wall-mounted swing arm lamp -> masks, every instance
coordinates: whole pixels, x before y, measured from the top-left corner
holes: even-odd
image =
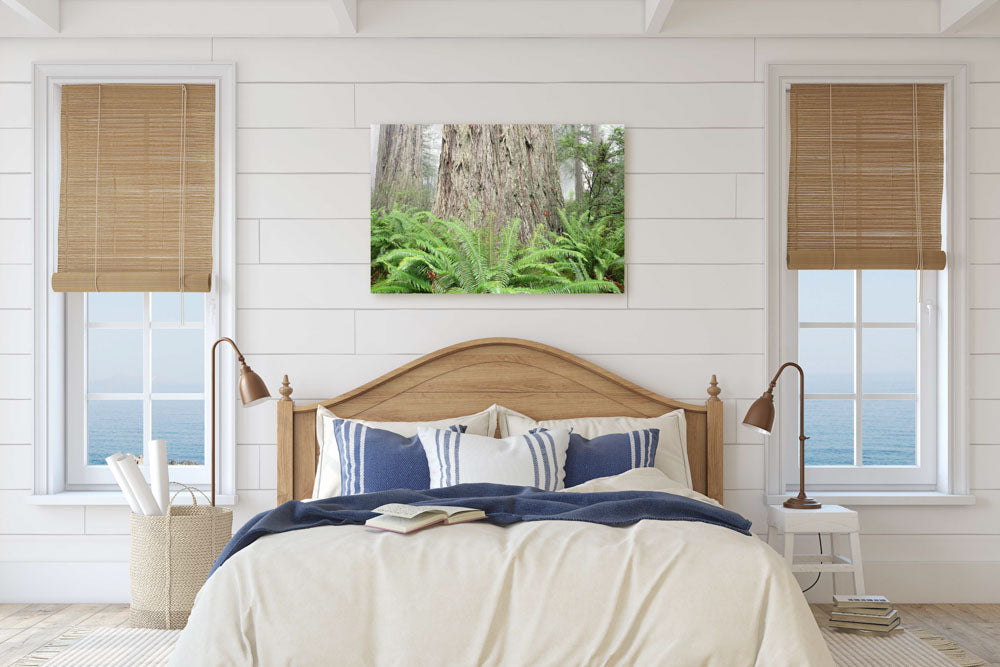
[[[744,425],[765,435],[770,435],[773,427],[775,412],[773,392],[780,374],[789,366],[796,368],[800,374],[799,393],[799,450],[798,454],[799,468],[799,492],[797,496],[789,498],[783,503],[784,507],[794,509],[817,509],[822,507],[821,503],[807,497],[805,493],[805,464],[804,460],[805,442],[808,438],[804,433],[804,371],[796,362],[786,362],[780,366],[772,379],[768,388],[749,408],[743,421]]]
[[[215,506],[216,452],[216,347],[224,341],[230,344],[236,353],[240,366],[239,390],[242,406],[247,407],[258,404],[270,398],[270,394],[263,380],[246,364],[245,359],[233,340],[227,337],[221,337],[213,344],[211,350],[212,365],[211,369],[212,385],[211,404],[212,408],[211,417],[211,506]]]

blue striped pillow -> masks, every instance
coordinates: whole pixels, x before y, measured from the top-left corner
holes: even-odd
[[[482,482],[527,486],[553,491],[563,488],[565,460],[570,431],[563,429],[554,429],[500,439],[483,436],[422,428],[418,433],[428,463],[431,488],[441,488],[463,483]]]
[[[370,427],[356,421],[335,418],[333,422],[333,432],[340,458],[341,495],[353,495],[402,488],[416,490],[425,490],[430,488],[427,458],[417,436],[407,437],[386,430]],[[452,425],[447,431],[464,433],[467,427],[463,425]]]
[[[568,447],[565,470],[565,486],[569,487],[581,484],[592,479],[619,474],[635,468],[646,467],[653,467],[659,438],[659,429],[643,429],[624,433],[602,435],[589,440],[575,433],[571,433]]]

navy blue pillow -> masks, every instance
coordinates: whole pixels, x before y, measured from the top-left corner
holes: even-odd
[[[619,474],[634,468],[653,467],[658,443],[659,429],[644,429],[625,433],[601,435],[590,440],[571,432],[565,467],[565,487],[571,487],[593,479]]]
[[[335,418],[333,422],[333,431],[340,459],[341,481],[341,495],[351,495],[397,489],[426,490],[430,488],[429,469],[427,459],[418,436],[407,437],[386,430],[369,427],[356,421]],[[448,429],[464,433],[467,425],[453,425]]]

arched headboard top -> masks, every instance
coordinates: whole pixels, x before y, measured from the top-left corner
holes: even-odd
[[[310,497],[317,458],[315,422],[317,406],[324,406],[341,417],[383,421],[425,421],[472,414],[497,403],[540,420],[581,417],[618,416],[655,417],[674,409],[685,409],[689,458],[695,490],[722,501],[722,404],[718,397],[720,390],[713,375],[708,386],[709,399],[703,404],[684,403],[658,394],[565,351],[536,342],[513,338],[485,338],[459,343],[425,355],[355,389],[325,401],[298,406],[291,399],[292,389],[286,377],[278,407],[278,501]]]

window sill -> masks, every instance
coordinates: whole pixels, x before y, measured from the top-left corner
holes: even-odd
[[[32,505],[65,506],[128,506],[124,496],[120,491],[65,491],[60,493],[32,495],[27,497],[27,503]],[[216,506],[233,506],[237,505],[238,495],[216,495]],[[188,505],[192,504],[190,495],[185,493],[178,495],[173,504]],[[200,504],[206,504],[205,500],[199,496]]]
[[[808,492],[809,497],[826,504],[836,504],[846,506],[959,506],[975,504],[975,495],[952,494],[930,491],[925,492],[915,491],[884,492],[862,491],[854,492],[848,491],[829,491],[825,492]],[[794,494],[785,495],[767,495],[767,504],[780,504]]]

